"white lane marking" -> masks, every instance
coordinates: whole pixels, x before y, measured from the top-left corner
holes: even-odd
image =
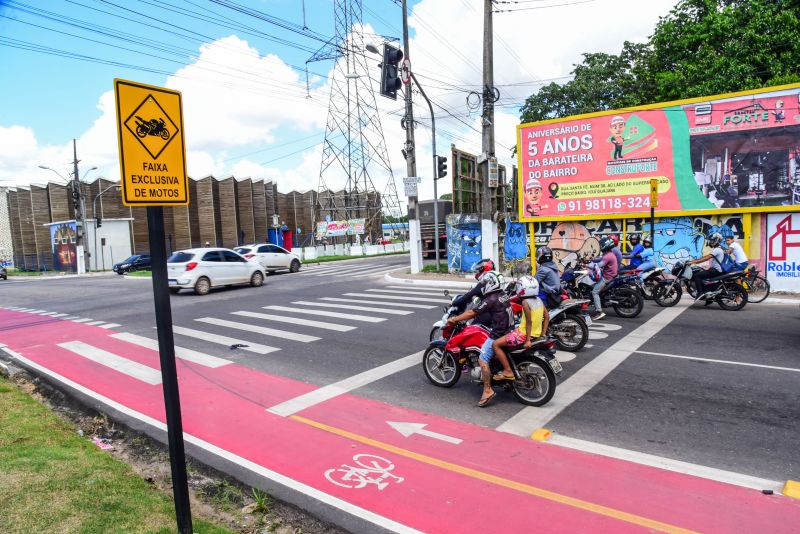
[[[459,294],[467,291],[464,288],[424,287],[412,285],[407,286],[393,285],[388,285],[387,288],[394,289],[404,289],[414,291],[433,293],[439,295],[443,295],[444,290],[446,289],[452,294]]]
[[[796,372],[800,373],[800,368],[794,368],[742,362],[704,358],[699,357],[687,356],[645,351],[634,351],[639,354],[673,358],[698,361],[734,365],[767,369],[785,371]]]
[[[667,470],[758,490],[771,489],[777,494],[782,490],[783,483],[775,481],[753,477],[748,475],[690,463],[640,452],[610,446],[569,437],[554,433],[545,443],[623,460]]]
[[[80,341],[71,341],[69,342],[59,343],[58,346],[85,358],[105,366],[136,379],[152,385],[156,385],[161,383],[161,373],[160,371],[127,359],[112,353]]]
[[[370,316],[323,311],[301,308],[297,308],[272,305],[274,306],[264,306],[263,309],[310,315],[327,318],[330,317],[347,319],[364,322],[377,323],[385,321],[385,318]]]
[[[436,299],[425,297],[410,297],[380,294],[362,293],[345,293],[344,296],[349,296],[365,298],[373,298],[377,297],[382,299],[397,300],[405,300],[415,302],[422,302],[445,303],[450,304],[450,300]]]
[[[543,427],[560,413],[601,381],[618,366],[689,307],[689,303],[680,303],[675,306],[664,309],[607,349],[558,386],[557,395],[544,407],[525,407],[508,420],[497,427],[497,430],[521,436],[529,436],[534,429]]]
[[[69,314],[63,313],[58,313],[51,316],[54,318],[58,318],[65,317]]]
[[[53,316],[57,314],[57,312],[53,312],[51,311],[49,312],[45,312],[40,314],[40,315],[45,316]]]
[[[97,326],[105,324],[105,321],[92,321],[85,324],[92,326]]]
[[[367,269],[376,268],[373,266],[360,266],[354,267],[349,267],[329,268],[321,272],[314,272],[313,275],[316,276],[332,276],[350,272],[356,272],[361,271]]]
[[[370,307],[339,304],[321,302],[303,301],[293,301],[292,304],[304,305],[318,307],[329,307],[339,309],[344,309],[373,312],[392,315],[408,315],[413,313],[412,311],[398,310],[391,310],[383,308],[376,308]]]
[[[79,319],[74,319],[73,322],[80,323],[85,323],[93,320],[89,318],[81,318]]]
[[[333,496],[262,466],[185,432],[184,439],[188,442],[257,475],[266,478],[354,516],[393,532],[404,534],[422,534],[421,532]],[[6,352],[19,361],[43,374],[47,375],[69,387],[100,402],[121,413],[146,424],[164,433],[168,432],[166,424],[130,408],[98,393],[44,367],[7,348],[3,348]]]
[[[595,322],[588,328],[593,329],[607,331],[616,331],[622,329],[621,325],[614,324],[601,322]]]
[[[216,368],[231,364],[232,362],[224,359],[198,352],[193,350],[175,346],[174,348],[176,357],[211,368]],[[159,346],[157,340],[129,333],[119,333],[108,336],[116,339],[153,350],[159,352]]]
[[[416,292],[413,290],[404,290],[382,289],[366,289],[367,292],[380,293],[382,294],[376,296],[383,296],[384,293],[393,294],[399,294],[412,296],[429,297],[435,296],[427,293]],[[441,298],[445,298],[442,292],[438,295],[434,295]]]
[[[310,342],[317,341],[321,338],[313,336],[288,332],[283,330],[280,330],[243,323],[208,317],[194,319],[195,321],[256,333],[302,342]]]
[[[273,347],[244,340],[229,337],[173,325],[173,332],[177,334],[202,340],[225,345],[229,347],[234,344],[245,345],[245,347],[238,347],[239,349],[263,355],[280,350],[279,348]]]
[[[318,328],[335,331],[344,332],[356,329],[358,327],[303,319],[255,312],[243,311],[230,312],[235,315],[291,324]]]
[[[47,311],[45,310],[33,310],[28,313],[36,314],[40,314],[47,313]]]
[[[398,267],[393,267],[389,269],[382,268],[375,270],[370,270],[369,272],[357,273],[350,277],[354,279],[385,275],[387,273],[395,271]]]
[[[74,320],[79,318],[79,316],[74,316],[74,315],[72,316],[64,317],[63,320],[67,320],[75,322],[74,321]]]
[[[459,444],[464,441],[459,438],[425,429],[428,423],[399,422],[386,421],[386,423],[405,437],[409,437],[415,434],[424,436],[454,444]]]
[[[312,406],[319,404],[338,396],[419,364],[424,350],[405,357],[394,360],[388,363],[329,385],[325,386],[276,405],[266,410],[280,416],[287,417]]]
[[[608,334],[604,332],[590,331],[589,334],[589,339],[594,339],[594,340],[607,338]]]
[[[412,304],[375,300],[351,299],[344,298],[321,297],[320,300],[336,302],[345,302],[361,304],[376,305],[381,305],[401,307],[421,309],[432,309],[439,306],[433,305]]]
[[[571,352],[557,350],[555,355],[558,361],[564,363],[562,362],[567,362],[576,359],[576,354]]]
[[[368,272],[373,271],[384,270],[388,269],[386,265],[372,265],[374,266],[363,267],[355,269],[349,269],[340,271],[337,273],[329,275],[335,277],[342,277],[351,276],[355,274],[359,274]]]
[[[120,324],[114,323],[107,323],[103,325],[99,325],[100,328],[106,329],[110,329],[115,328],[121,326]]]

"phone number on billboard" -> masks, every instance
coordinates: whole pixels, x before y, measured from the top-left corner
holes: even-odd
[[[612,210],[646,208],[650,208],[650,197],[646,195],[644,196],[616,197],[610,198],[601,198],[578,200],[573,200],[565,202],[560,202],[558,206],[558,211],[563,212],[563,211],[574,212],[578,211],[582,212],[589,211]]]

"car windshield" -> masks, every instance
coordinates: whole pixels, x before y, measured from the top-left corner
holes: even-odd
[[[121,263],[129,263],[133,262],[140,257],[137,255],[133,255],[122,261],[124,262]]]
[[[175,252],[167,261],[167,263],[186,263],[191,260],[194,256],[194,254],[186,252]]]

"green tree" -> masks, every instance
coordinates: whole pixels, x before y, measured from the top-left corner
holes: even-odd
[[[439,199],[442,200],[452,200],[452,193],[447,193],[439,196]]]

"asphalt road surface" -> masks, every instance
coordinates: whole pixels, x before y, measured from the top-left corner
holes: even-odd
[[[643,313],[633,320],[616,317],[613,312],[591,328],[589,345],[577,353],[558,353],[565,370],[552,403],[542,408],[524,407],[504,391],[485,410],[475,406],[482,389],[465,376],[453,389],[436,388],[425,379],[420,363],[432,323],[437,320],[446,301],[440,289],[387,282],[383,275],[408,263],[406,255],[306,266],[298,274],[272,274],[262,288],[236,287],[215,290],[202,298],[187,290],[171,297],[177,351],[215,357],[258,371],[306,385],[302,390],[322,392],[267,406],[274,413],[291,417],[346,392],[372,402],[376,411],[402,409],[524,437],[540,427],[554,431],[554,444],[652,464],[651,454],[679,465],[715,469],[765,482],[800,478],[797,450],[797,422],[800,418],[800,307],[796,304],[750,304],[738,313],[691,305],[687,300],[667,310],[647,301]],[[0,306],[51,319],[59,325],[92,325],[113,332],[119,341],[149,347],[156,338],[150,278],[129,279],[113,275],[45,280],[19,278],[0,285]],[[7,343],[12,329],[0,326],[0,344]],[[350,523],[342,513],[341,524],[359,531],[365,527]],[[182,392],[182,404],[195,401]],[[364,408],[365,419],[374,408]]]

